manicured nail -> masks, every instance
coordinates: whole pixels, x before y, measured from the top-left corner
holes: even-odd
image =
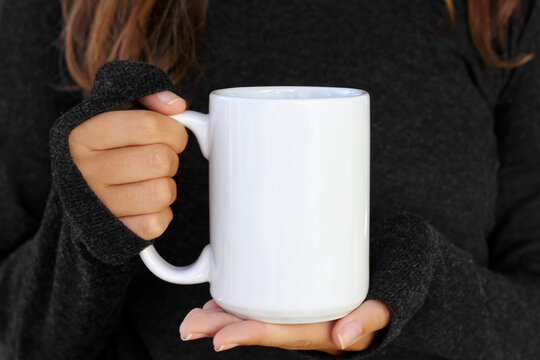
[[[185,337],[183,337],[181,333],[181,339],[184,341],[199,339],[201,338],[208,337],[208,335],[207,334],[199,333],[190,333]]]
[[[362,334],[362,330],[361,326],[357,323],[353,321],[346,324],[338,331],[337,336],[339,340],[342,350],[353,344],[359,340]]]
[[[237,346],[239,345],[234,343],[232,344],[228,344],[222,345],[218,348],[216,347],[213,349],[217,352],[222,352],[220,351],[228,350]]]
[[[156,94],[156,96],[161,102],[165,103],[170,106],[171,105],[183,99],[181,98],[175,94],[169,91],[164,91]]]

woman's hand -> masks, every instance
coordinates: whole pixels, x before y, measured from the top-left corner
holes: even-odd
[[[343,350],[358,351],[366,349],[374,339],[375,332],[388,325],[390,318],[390,312],[384,304],[375,300],[367,300],[345,317],[338,320],[308,324],[274,324],[264,323],[252,320],[244,320],[224,311],[214,300],[210,300],[202,308],[195,308],[188,313],[180,326],[180,333],[182,340],[192,340],[207,337],[214,337],[213,343],[216,351],[224,351],[237,346],[250,345],[257,345],[299,350],[319,350],[334,355],[341,354]]]
[[[186,104],[184,100],[173,93],[167,91],[140,98],[139,102],[149,110],[119,110],[106,112],[93,117],[76,127],[69,135],[69,144],[71,157],[90,187],[110,211],[131,230],[146,241],[157,237],[163,233],[172,219],[172,212],[170,206],[176,198],[176,185],[172,177],[176,174],[178,167],[178,153],[183,151],[187,143],[187,132],[183,126],[168,116],[185,111]]]

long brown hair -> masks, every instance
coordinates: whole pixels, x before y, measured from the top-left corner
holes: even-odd
[[[531,60],[533,56],[532,54],[520,54],[511,60],[507,58],[505,52],[507,45],[508,37],[508,29],[513,16],[515,16],[519,10],[520,0],[468,0],[468,20],[471,37],[477,51],[484,61],[491,66],[502,68],[512,68],[520,66]],[[445,0],[449,14],[449,25],[452,26],[454,22],[454,8],[452,0]]]
[[[168,72],[173,83],[178,84],[196,62],[198,46],[203,36],[206,14],[207,0],[61,0],[62,10],[65,24],[61,36],[67,68],[78,89],[88,92],[97,69],[106,62],[114,60],[140,60],[155,65]]]
[[[78,89],[86,92],[90,89],[93,77],[98,68],[107,61],[127,59],[145,61],[159,67],[168,73],[175,84],[179,83],[196,63],[198,46],[203,36],[207,5],[208,0],[61,0],[65,24],[61,37],[65,52],[65,58],[68,70]],[[484,61],[489,65],[501,68],[512,68],[522,65],[533,57],[529,54],[521,54],[510,60],[504,54],[507,42],[508,27],[520,4],[520,0],[468,0],[468,19],[471,37],[478,52]],[[455,14],[452,0],[445,0],[449,15],[448,22],[449,28],[454,24]]]

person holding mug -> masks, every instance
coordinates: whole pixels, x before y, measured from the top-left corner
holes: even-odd
[[[0,17],[0,120],[3,126],[0,187],[2,236],[0,243],[0,357],[8,359],[75,359],[264,358],[484,359],[534,359],[540,352],[540,228],[535,216],[540,213],[540,63],[537,52],[540,29],[540,5],[531,0],[464,0],[368,2],[318,0],[306,1],[96,1],[24,2],[6,0]],[[339,149],[371,144],[369,214],[371,226],[368,294],[356,292],[362,301],[344,314],[333,313],[325,320],[300,318],[287,324],[276,316],[264,322],[228,308],[209,296],[206,270],[228,254],[200,249],[224,233],[207,213],[213,181],[234,186],[225,176],[215,177],[215,166],[228,169],[226,161],[214,160],[227,149],[204,141],[204,115],[191,114],[185,108],[215,116],[246,110],[250,101],[255,111],[288,96],[308,113],[311,99],[325,107],[305,119],[317,119],[317,126],[284,119],[294,108],[271,117],[274,107],[265,108],[268,126],[251,146],[265,152],[237,152],[243,158],[272,160],[278,153],[292,184],[300,176],[285,161],[304,153],[305,168],[328,156],[328,166],[306,179],[320,182],[339,170],[338,182],[354,162]],[[364,252],[339,252],[343,241],[336,229],[321,244],[331,260],[312,276],[302,274],[307,284],[320,284],[319,297],[339,303],[348,289],[360,288],[349,273],[368,274],[362,269],[342,265]],[[191,264],[191,286],[174,286],[155,277],[141,262],[151,244],[168,262],[177,265]],[[351,127],[343,138],[334,137],[348,115],[334,112],[367,95],[356,88],[369,91],[371,139],[346,142],[368,130]],[[285,241],[270,243],[267,251],[302,240],[296,255],[316,251],[325,222],[321,220]],[[259,287],[239,300],[288,283],[287,273],[271,283],[255,282],[261,259],[248,252],[230,264],[252,260],[239,274]],[[300,140],[308,129],[321,129],[316,157],[304,148],[312,143]],[[362,202],[339,196],[349,193],[338,187],[329,202],[353,208]],[[351,113],[350,127],[367,118],[367,101]],[[297,288],[265,293],[261,301],[309,287],[297,280]],[[232,138],[234,126],[212,133],[214,141]],[[277,86],[270,95],[254,95],[253,86]],[[272,262],[267,265],[302,270],[302,258],[297,264]],[[332,214],[342,208],[310,206],[315,210]],[[285,303],[300,309],[310,301]],[[281,222],[270,224],[278,229],[292,229]],[[239,107],[221,107],[240,98]],[[330,94],[318,95],[314,89],[331,89]],[[230,95],[237,86],[250,92]],[[291,86],[310,86],[307,94]],[[249,219],[265,219],[255,210]],[[369,155],[365,148],[350,153]],[[215,272],[211,284],[220,283]],[[273,136],[273,143],[260,143]]]

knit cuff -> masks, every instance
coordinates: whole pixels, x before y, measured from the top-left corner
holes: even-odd
[[[415,215],[408,213],[404,213],[385,220],[374,232],[371,243],[371,287],[366,299],[375,299],[384,303],[390,309],[391,317],[389,325],[376,335],[374,342],[365,352],[366,357],[385,347],[399,335],[404,327],[423,305],[428,295],[435,271],[435,267],[441,258],[441,250],[437,244],[439,240],[438,233],[427,221]]]
[[[343,359],[363,359],[378,353],[395,339],[401,332],[404,327],[425,302],[434,275],[435,267],[440,258],[440,250],[437,244],[439,240],[436,230],[423,219],[410,213],[404,213],[387,219],[373,227],[370,244],[370,288],[366,300],[371,299],[379,300],[389,308],[391,315],[390,323],[382,330],[376,334],[375,338],[369,348],[363,351],[349,352],[336,356],[316,351],[299,351],[305,358],[320,359],[336,358]]]
[[[168,90],[180,95],[165,73],[158,68],[142,62],[130,61],[113,61],[102,66],[96,74],[90,94],[87,98],[64,114],[56,121],[50,131],[51,166],[53,185],[59,196],[65,215],[70,221],[77,235],[74,241],[81,244],[98,260],[111,265],[119,265],[127,263],[152,242],[141,239],[126,227],[113,215],[90,188],[71,158],[68,141],[69,134],[77,126],[94,116],[153,93]]]

